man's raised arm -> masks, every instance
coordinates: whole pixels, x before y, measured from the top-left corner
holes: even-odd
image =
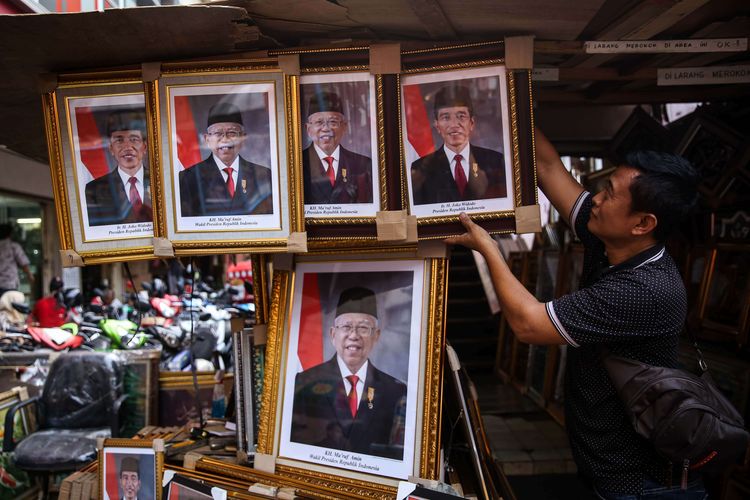
[[[535,144],[538,178],[541,189],[564,220],[570,224],[569,217],[574,204],[584,189],[572,176],[563,164],[555,148],[539,129],[535,126]]]

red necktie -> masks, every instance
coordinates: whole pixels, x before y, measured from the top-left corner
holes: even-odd
[[[353,418],[356,416],[358,405],[359,400],[356,387],[359,379],[356,375],[350,375],[345,377],[351,384],[351,389],[348,396],[349,407]]]
[[[223,169],[227,174],[228,175],[226,183],[227,189],[231,198],[234,198],[233,197],[235,193],[235,185],[234,180],[232,175],[233,171],[232,167],[228,167]]]
[[[465,189],[467,185],[467,179],[462,166],[461,161],[463,158],[461,154],[455,156],[455,180],[460,196],[463,197]]]
[[[142,200],[136,187],[137,179],[136,177],[130,177],[128,181],[130,183],[129,192],[129,199],[134,211],[137,212],[141,209],[142,204]]]
[[[330,182],[332,187],[335,185],[335,179],[336,175],[333,166],[334,158],[330,156],[324,158],[328,164],[327,173]]]

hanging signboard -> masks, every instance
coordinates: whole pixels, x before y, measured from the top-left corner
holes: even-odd
[[[657,86],[689,85],[728,84],[746,83],[750,83],[750,65],[738,65],[734,66],[725,66],[670,68],[657,69]]]
[[[638,40],[588,41],[584,43],[585,53],[662,53],[691,52],[733,52],[746,51],[748,47],[748,38],[726,38],[724,39],[695,39],[673,40]]]

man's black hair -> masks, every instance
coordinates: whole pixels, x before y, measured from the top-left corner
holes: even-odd
[[[668,153],[649,151],[636,151],[627,155],[626,165],[635,168],[640,172],[630,184],[631,202],[631,210],[654,214],[657,219],[657,225],[654,231],[654,237],[659,241],[665,241],[672,231],[690,214],[697,202],[697,190],[698,174],[688,160],[680,156]]]
[[[4,223],[0,224],[0,240],[10,237],[13,231],[13,227],[12,224],[7,223]]]

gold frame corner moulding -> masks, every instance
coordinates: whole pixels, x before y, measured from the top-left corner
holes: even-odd
[[[56,90],[42,96],[51,173],[61,249],[74,251],[82,257],[84,264],[153,258],[154,215],[151,181],[158,169],[149,152],[151,122],[153,118],[147,109],[143,82],[137,72],[102,73],[61,76]]]
[[[99,498],[115,500],[125,497],[124,487],[135,491],[135,495],[142,491],[150,490],[147,498],[162,498],[162,478],[164,471],[164,441],[160,439],[150,440],[135,440],[120,438],[108,438],[103,440],[98,452]],[[127,478],[122,478],[122,474],[128,474]]]
[[[393,498],[399,481],[412,476],[436,480],[439,475],[440,422],[442,385],[442,348],[444,344],[447,265],[446,259],[421,258],[408,248],[393,250],[362,250],[339,254],[321,251],[299,256],[292,270],[278,270],[274,273],[268,331],[263,401],[259,426],[257,453],[274,456],[276,474],[320,488],[363,498]],[[358,376],[347,386],[343,377],[353,374]],[[352,382],[358,387],[353,397]]]
[[[464,232],[457,216],[464,211],[491,233],[509,233],[515,231],[515,212],[518,207],[537,204],[530,72],[526,70],[510,70],[499,57],[470,61],[452,61],[449,52],[440,62],[433,56],[429,65],[412,64],[400,75],[399,94],[399,132],[404,184],[402,203],[418,220],[418,239],[438,239]]]
[[[159,118],[152,153],[160,158],[161,172],[155,183],[157,198],[155,209],[160,223],[156,229],[157,235],[171,241],[176,255],[190,255],[210,253],[262,253],[285,252],[290,233],[303,231],[302,186],[298,148],[300,134],[298,76],[285,75],[277,66],[264,63],[229,62],[199,65],[168,64],[162,66],[161,77],[147,87],[147,99],[150,107]]]

